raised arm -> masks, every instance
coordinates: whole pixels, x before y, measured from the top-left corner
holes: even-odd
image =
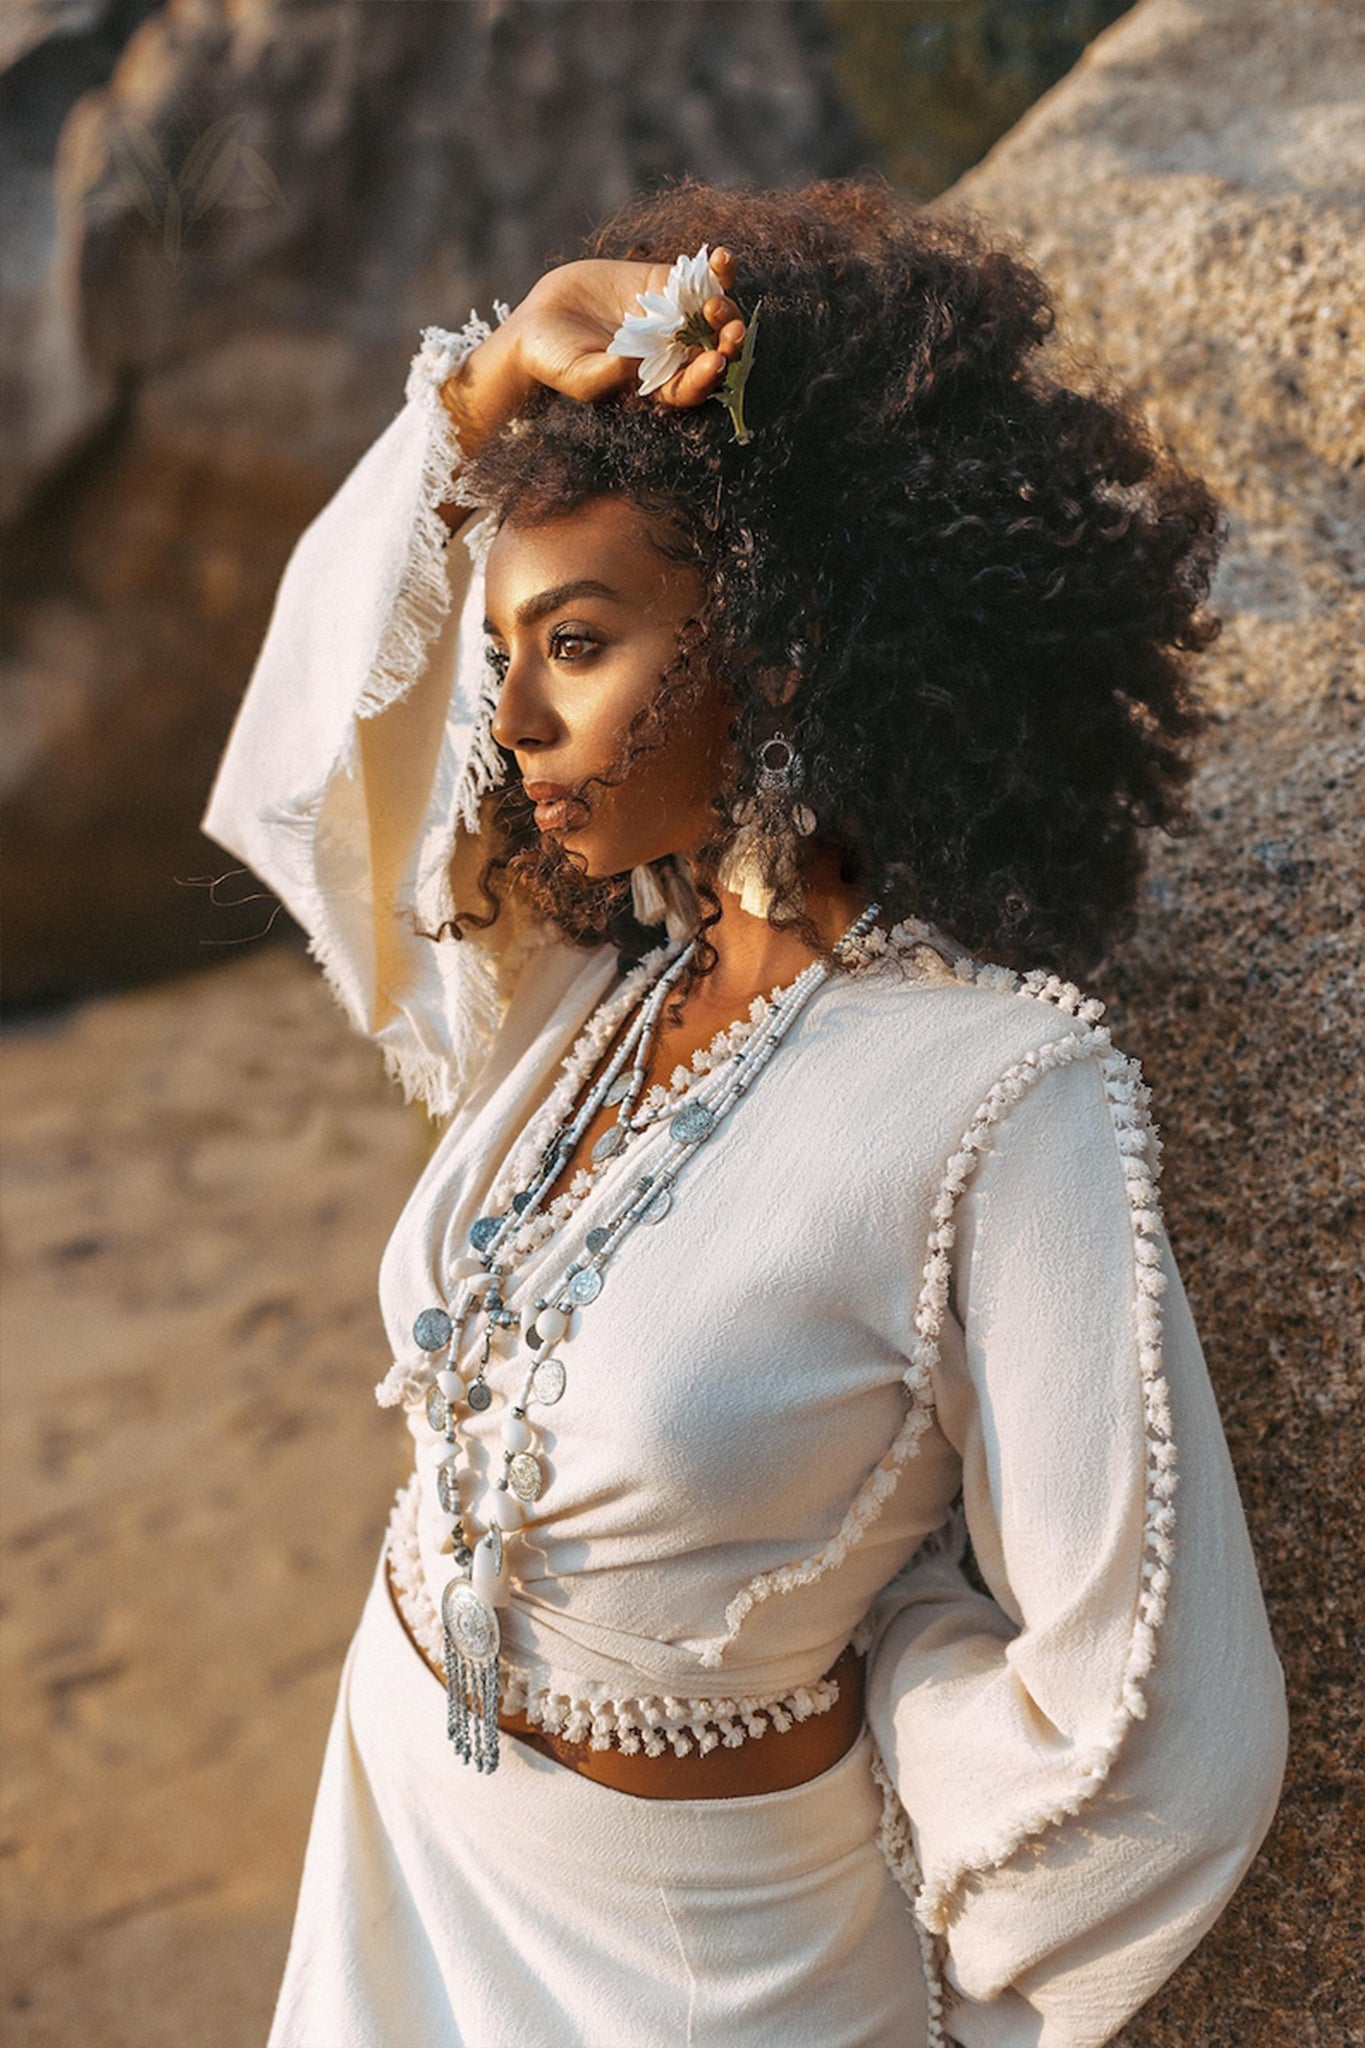
[[[408,372],[404,404],[301,535],[286,564],[266,633],[203,814],[202,830],[252,867],[308,932],[311,950],[352,1024],[379,1044],[390,1072],[438,1118],[464,1101],[485,1063],[531,952],[544,953],[545,930],[509,903],[489,931],[438,943],[427,937],[460,909],[484,907],[474,885],[487,848],[486,805],[508,770],[490,730],[497,690],[483,644],[482,548],[459,484],[466,458],[544,382],[587,403],[629,386],[639,365],[609,351],[612,337],[638,295],[668,277],[660,265],[588,261],[556,267],[492,328],[474,314],[461,332],[428,327]],[[662,404],[700,404],[742,342],[745,327],[724,293],[706,302],[717,347],[699,351],[654,394]],[[717,251],[718,277],[734,274],[729,254]]]

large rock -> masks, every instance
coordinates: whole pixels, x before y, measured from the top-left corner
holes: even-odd
[[[196,832],[204,796],[293,538],[401,402],[403,372],[424,323],[461,324],[471,304],[521,296],[547,261],[572,253],[586,227],[653,177],[695,168],[722,181],[784,183],[856,169],[862,146],[833,84],[831,35],[814,0],[735,8],[721,0],[470,0],[356,8],[349,0],[244,0],[232,8],[79,0],[40,12],[30,0],[9,36],[10,71],[0,83],[15,178],[0,293],[6,360],[8,642],[0,739],[7,994],[11,1003],[123,984],[206,959],[205,946],[259,929],[258,905],[225,927],[195,884],[225,865]]]
[[[1312,0],[1149,0],[1092,46],[1082,63],[952,195],[1018,234],[1055,283],[1068,324],[1136,389],[1159,428],[1225,497],[1231,539],[1214,597],[1227,625],[1204,670],[1215,718],[1193,800],[1204,821],[1196,837],[1156,845],[1140,936],[1099,979],[1121,1042],[1142,1058],[1166,1140],[1167,1215],[1226,1420],[1293,1700],[1293,1755],[1284,1805],[1268,1846],[1222,1923],[1124,2037],[1138,2048],[1281,2048],[1288,2040],[1336,2048],[1360,2021],[1358,1964],[1347,1927],[1362,1860],[1348,1820],[1362,1756],[1340,1717],[1358,1672],[1359,1369],[1362,1338],[1362,885],[1365,802],[1361,582],[1364,467],[1365,71],[1360,11]]]

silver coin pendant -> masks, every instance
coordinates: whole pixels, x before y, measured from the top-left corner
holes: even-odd
[[[438,1305],[423,1310],[417,1317],[413,1326],[413,1337],[420,1349],[430,1352],[439,1351],[448,1343],[452,1334],[453,1324],[447,1312]]]
[[[566,1384],[566,1371],[563,1363],[558,1357],[546,1357],[537,1363],[532,1378],[532,1396],[543,1405],[552,1405],[558,1402],[564,1393]]]
[[[507,1470],[508,1485],[511,1491],[523,1502],[532,1502],[538,1498],[544,1488],[544,1477],[542,1468],[536,1456],[527,1450],[515,1454],[509,1462]]]
[[[499,1215],[489,1215],[478,1218],[471,1226],[468,1235],[469,1242],[476,1252],[483,1254],[497,1233],[504,1219]]]
[[[714,1112],[703,1103],[696,1102],[687,1104],[672,1117],[669,1126],[672,1137],[688,1142],[704,1138],[709,1132],[714,1121]]]
[[[496,1658],[500,1645],[501,1632],[496,1611],[476,1593],[467,1581],[455,1579],[446,1587],[442,1597],[442,1619],[452,1646],[459,1655],[474,1665],[486,1664]]]

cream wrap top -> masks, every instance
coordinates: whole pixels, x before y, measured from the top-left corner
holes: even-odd
[[[1250,1862],[1277,1804],[1286,1744],[1282,1682],[1203,1354],[1159,1212],[1159,1144],[1138,1066],[1111,1043],[1100,1004],[1044,973],[1023,976],[968,958],[943,934],[909,922],[817,990],[754,1087],[683,1169],[668,1216],[631,1233],[564,1346],[565,1396],[534,1415],[549,1482],[531,1513],[504,1628],[504,1698],[573,1738],[649,1751],[743,1741],[831,1704],[818,1682],[850,1639],[869,1650],[869,1707],[887,1802],[887,1839],[945,1986],[940,2023],[966,2048],[1089,2048],[1108,2039],[1211,1925]],[[379,1399],[406,1405],[415,1467],[393,1510],[392,1547],[409,1619],[437,1647],[436,1604],[450,1572],[411,1328],[418,1311],[443,1298],[473,1218],[502,1208],[634,990],[677,949],[665,940],[625,987],[613,948],[576,949],[522,909],[462,942],[417,935],[477,899],[484,808],[504,769],[488,728],[495,686],[483,653],[483,522],[452,538],[438,516],[462,457],[437,387],[487,329],[474,317],[461,335],[426,329],[399,410],[296,543],[202,823],[283,898],[346,1013],[444,1129],[383,1254],[378,1291],[393,1362],[380,1361]],[[508,1293],[514,1308],[550,1291],[617,1190],[667,1144],[661,1123],[553,1202]],[[468,1505],[481,1528],[520,1360],[494,1344],[486,1375],[501,1399],[469,1425]],[[753,1019],[710,1050],[726,1057]]]

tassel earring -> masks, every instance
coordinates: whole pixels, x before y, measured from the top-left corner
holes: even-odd
[[[643,863],[634,866],[631,872],[631,888],[633,912],[637,920],[643,925],[654,925],[665,921],[667,904],[663,887],[652,863]]]
[[[667,906],[665,920],[669,937],[676,941],[686,941],[696,932],[701,920],[701,903],[695,887],[689,860],[685,854],[675,852],[663,864],[662,887]]]
[[[673,854],[663,857],[657,868],[654,863],[637,864],[631,871],[631,890],[634,915],[640,923],[647,925],[665,924],[669,938],[682,942],[692,936],[700,922],[701,908],[686,855]]]
[[[765,918],[779,887],[792,896],[798,909],[804,902],[795,855],[797,837],[809,837],[816,829],[817,819],[810,807],[797,799],[796,792],[803,778],[803,759],[785,733],[778,732],[759,749],[756,795],[741,802],[732,814],[739,829],[718,866],[717,881],[730,892],[738,894],[742,910],[751,915]]]

